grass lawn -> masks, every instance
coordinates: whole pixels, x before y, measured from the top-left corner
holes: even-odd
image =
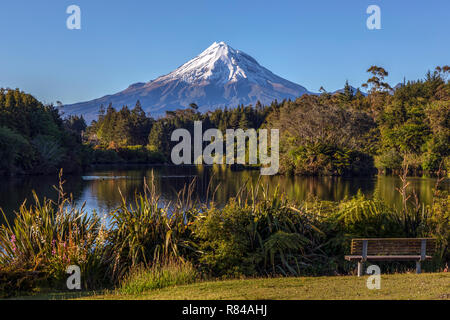
[[[122,295],[115,293],[89,296],[81,299],[102,299],[115,300],[119,299],[144,300],[268,300],[306,300],[329,299],[333,300],[346,299],[450,299],[450,273],[441,273],[437,274],[407,274],[383,275],[381,281],[381,290],[368,290],[366,284],[368,276],[359,278],[353,276],[331,277],[323,277],[260,279],[238,280],[207,282],[167,288],[150,292],[140,295]]]
[[[173,287],[152,291],[139,295],[125,295],[114,292],[52,293],[26,297],[21,299],[55,300],[68,299],[97,300],[342,300],[373,300],[377,299],[408,300],[418,299],[427,300],[450,300],[450,273],[430,273],[421,275],[407,274],[381,275],[381,290],[369,290],[366,285],[368,276],[359,278],[354,276],[279,278],[215,281]]]

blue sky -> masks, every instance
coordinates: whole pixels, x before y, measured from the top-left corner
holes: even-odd
[[[148,0],[109,1],[105,0],[25,0],[3,0],[0,11],[0,29],[2,33],[0,49],[0,87],[19,88],[48,103],[59,100],[65,103],[85,101],[122,90],[136,82],[146,82],[171,71],[200,53],[215,41],[222,41],[253,56],[261,64],[280,76],[304,86],[311,91],[318,91],[322,84],[329,92],[341,88],[347,79],[357,88],[369,77],[365,72],[370,65],[381,65],[390,72],[389,82],[395,85],[405,77],[409,79],[422,78],[427,70],[439,65],[450,64],[450,0],[413,1],[401,0],[314,0],[270,0],[193,0],[189,1],[171,0],[160,1]],[[68,30],[66,26],[66,8],[73,4],[80,6],[82,13],[82,30]],[[366,29],[367,7],[373,4],[381,6],[382,31]]]

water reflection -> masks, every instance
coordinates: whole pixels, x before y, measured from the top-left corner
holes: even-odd
[[[370,178],[310,177],[286,177],[282,176],[268,177],[260,177],[258,170],[250,171],[233,171],[224,166],[205,167],[201,166],[160,166],[156,167],[134,167],[100,168],[87,173],[83,176],[66,176],[65,191],[73,196],[76,203],[81,204],[86,202],[86,209],[91,213],[94,209],[100,214],[108,213],[120,204],[120,197],[119,188],[126,199],[131,199],[136,192],[142,192],[144,178],[151,181],[153,172],[155,187],[161,194],[163,200],[173,200],[178,192],[186,185],[196,179],[194,196],[202,201],[206,200],[209,185],[211,196],[211,190],[216,190],[215,201],[220,205],[226,203],[231,196],[235,195],[241,186],[247,182],[255,183],[260,179],[272,192],[277,186],[292,199],[303,200],[310,196],[325,200],[339,200],[355,195],[360,189],[367,197],[375,194],[389,204],[399,206],[401,202],[400,196],[396,189],[401,185],[401,181],[396,177],[390,177],[382,176]],[[32,202],[32,190],[36,191],[40,199],[44,197],[56,199],[56,192],[52,186],[58,183],[56,175],[52,177],[26,177],[3,179],[0,185],[0,206],[10,219],[25,199],[29,199],[28,203]],[[411,185],[410,189],[414,187],[420,199],[426,203],[431,203],[433,189],[436,180],[428,178],[410,178]],[[444,188],[450,191],[450,179],[444,180]]]

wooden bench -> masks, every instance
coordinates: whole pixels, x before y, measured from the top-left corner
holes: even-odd
[[[436,239],[428,238],[380,238],[376,239],[353,239],[351,246],[351,255],[345,256],[346,261],[358,261],[358,276],[363,276],[363,264],[367,261],[416,261],[416,271],[419,275],[421,272],[421,262],[427,260],[431,259],[436,249]]]

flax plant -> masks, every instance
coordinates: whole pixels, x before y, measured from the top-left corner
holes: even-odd
[[[9,223],[2,210],[6,223],[0,227],[0,270],[5,272],[10,271],[19,272],[43,272],[50,282],[54,281],[59,282],[65,277],[66,268],[71,265],[79,265],[82,271],[87,286],[91,280],[96,281],[102,264],[103,247],[99,243],[105,230],[96,214],[88,215],[85,211],[84,203],[79,209],[75,207],[71,198],[67,197],[63,190],[64,182],[60,179],[58,190],[59,195],[57,203],[49,199],[39,200],[37,194],[33,191],[34,205],[29,206],[24,202],[17,213],[13,222]]]
[[[178,195],[178,200],[174,203],[163,201],[157,193],[152,179],[151,184],[144,183],[144,194],[136,193],[131,203],[122,195],[122,205],[111,214],[111,229],[108,241],[110,245],[107,249],[107,258],[110,264],[110,271],[116,281],[120,280],[127,272],[139,266],[149,267],[155,263],[161,263],[168,259],[177,258],[183,260],[183,253],[191,248],[191,243],[189,239],[189,228],[196,209],[192,202],[193,184],[183,189]]]

